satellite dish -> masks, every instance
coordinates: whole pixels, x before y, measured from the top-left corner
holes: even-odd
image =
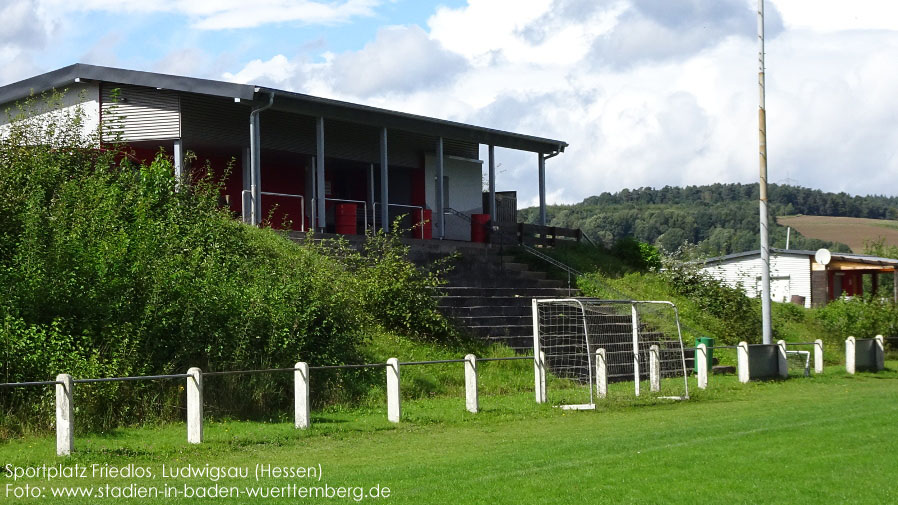
[[[831,259],[831,253],[828,249],[822,248],[815,252],[815,259],[817,263],[825,266],[830,263]]]

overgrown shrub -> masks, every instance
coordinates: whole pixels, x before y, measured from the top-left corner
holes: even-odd
[[[625,237],[615,242],[611,250],[612,253],[633,268],[642,271],[656,271],[661,268],[661,255],[658,249],[652,245],[638,240],[632,237]]]
[[[217,205],[221,185],[202,166],[178,186],[170,160],[161,153],[151,163],[132,162],[117,145],[97,149],[97,138],[82,135],[83,114],[76,110],[38,119],[25,113],[3,134],[0,151],[0,381],[46,380],[63,371],[82,377],[182,373],[192,365],[207,371],[290,366],[299,359],[315,364],[360,363],[359,345],[367,335],[383,326],[424,335],[442,330],[443,321],[426,287],[439,284],[435,275],[417,273],[390,237],[375,237],[366,254],[347,258],[311,241],[302,246],[269,229],[259,229],[237,222]],[[132,412],[145,421],[157,410],[145,403],[163,393],[166,403],[181,393],[175,386],[160,394],[160,385],[140,383],[81,386],[92,393],[79,399],[79,427],[108,427]],[[208,403],[230,413],[270,411],[289,404],[290,373],[209,380]],[[48,396],[35,390],[17,389],[1,401],[22,419],[47,406]]]
[[[344,256],[359,290],[358,296],[366,313],[382,324],[389,330],[420,337],[445,338],[452,334],[452,326],[437,310],[433,295],[437,293],[436,288],[445,284],[444,276],[450,267],[451,256],[430,266],[429,270],[421,270],[408,260],[408,246],[403,245],[399,238],[402,231],[397,220],[393,226],[393,233],[387,234],[382,230],[368,236],[361,252],[350,251]]]
[[[720,320],[722,324],[715,328],[718,337],[727,344],[735,344],[742,340],[753,342],[757,340],[761,334],[760,311],[758,301],[747,297],[742,289],[732,287],[719,280],[701,271],[693,264],[670,261],[660,274],[676,293],[689,299],[702,311]]]
[[[837,337],[841,341],[850,336],[858,338],[871,338],[879,334],[889,337],[898,335],[898,308],[886,298],[870,295],[862,297],[840,298],[817,310],[817,315],[823,325],[830,334]]]

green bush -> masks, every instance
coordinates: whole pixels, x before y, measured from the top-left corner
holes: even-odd
[[[898,310],[893,303],[880,297],[866,296],[849,298],[843,297],[828,304],[824,307],[817,309],[817,315],[823,325],[830,334],[837,337],[842,341],[849,336],[854,336],[858,338],[871,338],[876,335],[881,334],[888,337],[898,335]]]
[[[402,233],[397,220],[393,227],[393,233],[387,234],[382,231],[369,235],[360,253],[349,249],[343,255],[357,284],[359,299],[365,312],[389,330],[413,336],[445,339],[453,334],[451,324],[438,312],[433,296],[437,293],[436,288],[445,284],[444,276],[453,257],[432,264],[429,270],[421,270],[408,260],[408,246],[403,245],[399,238]]]
[[[654,246],[650,244],[642,242],[632,237],[625,237],[615,242],[611,250],[612,253],[633,268],[642,271],[655,271],[661,268],[661,255],[658,249]]]
[[[46,380],[63,371],[85,377],[180,373],[195,365],[206,371],[291,366],[297,359],[319,364],[361,363],[361,346],[366,336],[385,327],[425,335],[442,332],[446,325],[426,287],[439,284],[436,275],[418,273],[391,237],[374,237],[364,255],[345,256],[313,241],[298,245],[276,231],[243,225],[218,206],[220,186],[206,166],[198,168],[178,187],[170,160],[161,153],[149,164],[131,162],[118,146],[96,149],[96,137],[83,137],[81,111],[46,119],[29,116],[30,102],[3,138],[0,153],[0,381]],[[180,389],[144,382],[82,386],[77,389],[92,392],[79,401],[79,427],[113,426],[129,412],[144,420],[167,415],[147,403],[162,397],[165,404],[179,401]],[[224,413],[245,415],[288,407],[290,373],[209,379],[207,401]],[[19,389],[2,400],[8,411],[24,419],[46,406],[39,391]],[[324,384],[315,391],[325,397],[335,396]]]
[[[761,334],[760,305],[757,299],[748,298],[742,289],[732,287],[702,272],[694,264],[670,262],[660,274],[676,293],[691,300],[701,311],[721,322],[716,332],[719,339],[728,344],[735,344],[742,340],[756,343]]]

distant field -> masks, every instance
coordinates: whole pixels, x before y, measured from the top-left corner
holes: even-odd
[[[800,216],[778,217],[777,222],[783,226],[791,226],[805,237],[844,243],[850,247],[854,253],[862,253],[864,249],[864,241],[884,237],[887,245],[898,246],[898,221],[860,218],[817,216],[798,215]]]

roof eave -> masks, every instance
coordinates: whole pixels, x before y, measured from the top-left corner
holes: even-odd
[[[266,103],[268,93],[275,93],[276,97],[272,108],[276,110],[370,125],[370,126],[412,131],[436,137],[442,137],[488,145],[545,154],[562,153],[568,144],[562,141],[508,132],[456,122],[347,102],[269,88],[260,86],[258,99],[261,103],[264,94]]]
[[[6,103],[24,99],[32,95],[55,89],[62,89],[73,84],[77,80],[107,82],[117,84],[152,87],[163,89],[247,100],[252,100],[254,96],[254,86],[188,77],[83,64],[78,63],[66,67],[1,87],[0,88],[0,103]]]

